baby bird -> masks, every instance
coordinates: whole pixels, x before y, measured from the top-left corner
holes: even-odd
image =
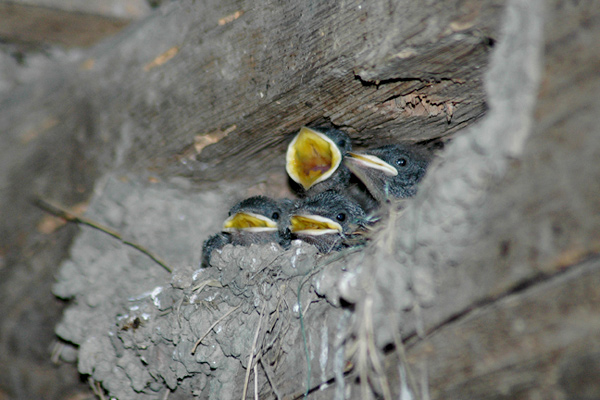
[[[284,235],[288,213],[293,203],[289,199],[276,200],[263,196],[255,196],[246,199],[235,205],[230,209],[228,218],[224,221],[222,231],[212,236],[203,243],[201,267],[209,267],[212,251],[223,248],[227,244],[247,246],[254,244],[262,244],[274,242],[286,246],[285,240],[289,241],[289,235]]]
[[[286,157],[286,170],[291,179],[300,185],[299,193],[309,196],[326,190],[333,189],[341,190],[347,186],[350,178],[350,172],[342,162],[344,157],[351,149],[351,141],[348,135],[342,130],[321,128],[313,129],[303,126],[300,131],[288,146]]]
[[[433,156],[429,151],[413,145],[403,144],[391,144],[357,153],[348,152],[345,163],[352,173],[361,180],[371,194],[380,204],[392,199],[408,198],[416,194],[418,184],[425,174],[427,168]]]
[[[353,237],[366,226],[367,216],[360,205],[348,197],[335,191],[329,190],[305,199],[297,204],[290,212],[290,230],[293,237],[315,245],[321,253],[340,250],[348,239]]]

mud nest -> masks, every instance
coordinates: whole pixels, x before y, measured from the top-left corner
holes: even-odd
[[[172,399],[194,396],[212,399],[240,398],[244,392],[258,392],[261,398],[291,396],[302,396],[305,392],[332,385],[336,391],[344,390],[344,375],[354,368],[347,351],[358,354],[350,335],[354,315],[349,302],[345,304],[339,291],[352,283],[361,262],[360,248],[321,256],[315,246],[294,240],[289,250],[282,250],[278,245],[225,246],[221,252],[214,252],[211,268],[199,268],[201,242],[220,225],[233,189],[194,193],[175,183],[141,183],[131,179],[108,178],[107,183],[90,204],[87,216],[99,223],[116,228],[129,241],[140,243],[165,260],[173,272],[168,272],[145,254],[97,230],[84,226],[71,251],[71,257],[61,268],[54,291],[57,296],[72,301],[56,331],[64,341],[62,358],[72,361],[74,349],[78,348],[78,370],[103,386],[108,395],[121,399],[168,397]],[[388,297],[392,299],[407,298],[404,294]]]

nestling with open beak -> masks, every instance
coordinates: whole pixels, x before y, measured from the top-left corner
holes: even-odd
[[[415,145],[399,144],[391,144],[357,153],[349,152],[345,159],[345,163],[352,173],[362,181],[370,193],[380,204],[393,199],[407,198],[415,195],[417,191],[417,185],[423,177],[430,162],[433,157],[432,153]]]
[[[325,253],[339,250],[348,244],[349,240],[358,236],[363,232],[367,222],[367,216],[360,205],[345,195],[329,190],[298,202],[290,212],[290,230],[293,238],[299,239],[316,246],[320,252]]]
[[[264,244],[273,242],[285,246],[289,240],[289,235],[284,235],[284,231],[287,227],[288,213],[293,203],[289,199],[276,200],[263,196],[255,196],[244,200],[232,207],[229,212],[229,217],[224,221],[222,231],[212,236],[204,242],[202,252],[201,267],[209,267],[212,252],[228,244],[247,246],[254,244]]]
[[[347,152],[351,150],[351,141],[348,135],[343,131],[331,128],[321,128],[313,129],[303,126],[300,131],[291,142],[288,147],[286,157],[286,169],[290,178],[298,184],[300,193],[309,196],[330,189],[342,190],[347,186],[351,175],[349,171],[342,162]]]

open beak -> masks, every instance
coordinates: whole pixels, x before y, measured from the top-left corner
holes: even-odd
[[[231,216],[224,221],[222,232],[230,232],[242,230],[249,232],[262,232],[277,231],[278,227],[274,221],[262,215],[249,212],[240,212]]]
[[[352,165],[363,169],[367,168],[377,170],[382,172],[388,176],[395,176],[399,174],[396,168],[377,157],[372,155],[349,152],[347,155],[346,164],[354,173],[354,171],[351,166]]]
[[[389,195],[388,191],[389,179],[398,175],[397,169],[379,158],[368,154],[348,153],[345,159],[345,164],[351,172],[363,182],[373,197],[379,202],[384,202],[388,199]]]
[[[296,182],[302,185],[305,190],[318,183],[327,179],[336,171],[340,164],[342,159],[342,155],[336,144],[332,140],[322,133],[306,127],[302,127],[299,133],[291,142],[288,147],[286,158],[286,169],[290,177]]]
[[[290,217],[291,227],[291,232],[317,236],[317,235],[321,235],[335,233],[342,233],[342,228],[340,224],[328,218],[317,215],[294,215]]]

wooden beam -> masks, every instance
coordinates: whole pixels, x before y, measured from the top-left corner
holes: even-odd
[[[485,399],[528,398],[592,398],[600,392],[600,299],[597,289],[600,285],[600,261],[597,257],[508,295],[490,304],[473,309],[463,316],[446,324],[430,335],[410,341],[407,347],[409,366],[419,382],[426,382],[431,399],[461,399],[470,398]],[[389,376],[393,378],[392,389],[400,388],[396,358],[390,357]]]
[[[67,48],[74,47],[83,47],[92,45],[105,38],[118,32],[132,21],[128,19],[117,18],[91,14],[84,14],[50,8],[8,3],[0,3],[0,37],[5,42],[16,44],[26,50],[30,51],[34,49],[38,50],[51,45],[59,45]]]

